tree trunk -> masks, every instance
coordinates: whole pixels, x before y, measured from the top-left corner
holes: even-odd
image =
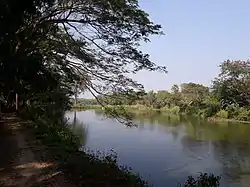
[[[74,92],[75,102],[75,107],[77,104],[77,99],[78,95],[77,92],[78,90],[76,82],[75,85],[75,89],[74,90],[75,94]]]
[[[75,128],[76,122],[76,111],[74,111],[74,114],[73,125]]]
[[[19,109],[19,96],[17,92],[16,94],[16,111],[20,110]]]
[[[77,94],[75,94],[75,107],[77,104]]]

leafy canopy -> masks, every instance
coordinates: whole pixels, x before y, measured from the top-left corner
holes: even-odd
[[[220,75],[215,80],[213,83],[213,90],[215,94],[219,99],[222,103],[223,107],[234,104],[236,105],[243,106],[248,106],[250,103],[250,62],[249,60],[245,61],[235,61],[227,60],[220,65],[221,71]]]
[[[17,0],[5,1],[0,2],[0,12],[1,16],[0,27],[0,37],[1,97],[10,105],[15,101],[15,93],[19,94],[24,102],[28,100],[42,103],[44,102],[49,104],[54,103],[54,98],[58,96],[64,101],[69,100],[69,96],[75,94],[74,89],[82,86],[96,97],[96,94],[107,94],[111,92],[129,93],[133,90],[141,90],[143,86],[129,78],[128,75],[144,69],[151,71],[157,71],[166,72],[166,68],[158,66],[149,59],[149,55],[144,53],[138,49],[141,41],[149,42],[149,35],[162,35],[161,26],[151,22],[147,13],[140,9],[137,0],[109,0],[105,1],[99,0],[30,0],[23,2]],[[43,101],[39,100],[43,97]]]

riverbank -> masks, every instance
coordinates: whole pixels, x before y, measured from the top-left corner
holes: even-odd
[[[106,155],[99,153],[87,153],[79,150],[80,142],[78,138],[71,131],[66,124],[62,121],[54,120],[50,118],[43,117],[34,121],[32,121],[28,124],[27,128],[32,129],[32,139],[37,141],[33,141],[35,144],[43,146],[46,148],[46,153],[45,157],[50,160],[54,163],[56,163],[57,169],[65,175],[69,181],[73,181],[76,186],[86,186],[90,187],[113,186],[148,186],[148,184],[137,175],[133,173],[125,167],[118,167],[116,158],[117,159],[115,154],[111,154]],[[40,154],[38,149],[35,153]]]
[[[118,168],[115,155],[87,154],[78,150],[78,139],[70,131],[66,126],[51,124],[47,124],[48,121],[44,120],[38,120],[34,122],[28,121],[24,121],[14,115],[8,115],[6,116],[2,116],[1,125],[1,145],[0,149],[1,155],[0,172],[1,170],[0,181],[1,186],[33,187],[38,186],[56,186],[65,187],[86,186],[90,187],[107,186],[148,186],[146,182],[139,178],[139,176],[131,172],[125,167]]]
[[[146,181],[142,180],[139,176],[133,173],[125,167],[118,167],[116,160],[116,155],[89,154],[78,150],[79,145],[78,138],[74,136],[67,126],[58,123],[54,120],[45,118],[38,118],[34,121],[24,120],[12,114],[1,116],[0,130],[1,144],[0,151],[1,155],[0,170],[0,184],[5,187],[9,186],[24,187],[50,186],[71,187],[81,186],[96,187],[100,186],[133,187],[142,187],[149,186]],[[218,181],[219,178],[212,175],[202,174],[197,180],[192,178],[193,182],[198,185],[199,181]],[[192,185],[187,182],[187,186]]]
[[[159,109],[154,108],[141,105],[122,105],[118,107],[122,107],[132,114],[134,113],[138,113],[157,112],[166,113],[170,115],[186,115],[185,113],[181,113],[179,109],[177,107],[167,108],[166,107]],[[194,114],[190,116],[195,116],[200,117],[207,120],[209,122],[213,122],[211,123],[218,122],[226,122],[239,123],[250,124],[250,121],[239,120],[235,119],[231,119],[219,117],[205,117],[202,115],[201,115]],[[89,109],[98,110],[104,110],[104,108],[100,105],[88,105],[84,106],[73,106],[72,109],[75,110],[91,110]],[[110,105],[105,106],[108,108],[112,108],[112,109],[116,108],[116,106]]]
[[[45,186],[76,187],[66,180],[65,175],[58,169],[56,164],[53,160],[49,159],[43,155],[47,152],[45,147],[38,143],[34,141],[36,139],[32,135],[30,129],[27,128],[27,124],[19,118],[13,114],[1,114],[0,131],[1,142],[0,151],[1,158],[0,161],[0,186],[26,187]]]
[[[103,106],[99,105],[79,105],[75,106],[72,106],[72,109],[77,110],[86,110],[91,109],[104,110],[106,108],[113,108],[111,109],[117,108],[121,108],[121,107],[129,111],[133,110],[140,111],[146,111],[144,112],[151,111],[163,111],[163,109],[158,109],[151,107],[149,107],[141,105],[116,105],[118,106],[110,105],[106,105],[105,108]]]
[[[246,124],[250,124],[250,121],[245,121],[233,119],[229,119],[219,118],[214,117],[211,117],[207,118],[207,121],[210,122],[224,122],[239,123]]]

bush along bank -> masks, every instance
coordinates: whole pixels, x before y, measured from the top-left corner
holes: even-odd
[[[185,106],[185,109],[184,107],[176,106],[157,108],[144,106],[145,105],[108,105],[107,108],[109,108],[119,110],[122,108],[124,109],[132,115],[134,113],[140,113],[153,112],[155,111],[171,115],[191,115],[209,119],[207,120],[210,121],[229,121],[243,123],[250,123],[250,109],[242,107],[233,106],[229,106],[223,109],[220,109],[219,107],[212,105],[205,106],[204,108],[199,108],[191,106]],[[91,109],[96,110],[101,110],[103,107],[100,105],[88,105],[79,107],[73,106],[72,109],[77,110],[87,110]]]

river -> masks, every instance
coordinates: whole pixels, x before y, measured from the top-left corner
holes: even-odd
[[[183,183],[189,175],[195,176],[202,172],[213,173],[222,177],[221,182],[222,187],[250,187],[250,124],[237,124],[224,122],[216,124],[207,122],[198,118],[193,117],[173,116],[171,117],[163,114],[155,113],[136,115],[134,121],[137,127],[128,127],[120,123],[114,119],[108,118],[100,111],[88,110],[89,111],[69,112],[65,115],[72,123],[74,132],[81,137],[82,145],[84,149],[99,150],[103,152],[109,152],[112,148],[117,154],[119,164],[131,167],[134,172],[138,172],[141,176],[156,187],[168,186],[175,187],[179,183]]]

